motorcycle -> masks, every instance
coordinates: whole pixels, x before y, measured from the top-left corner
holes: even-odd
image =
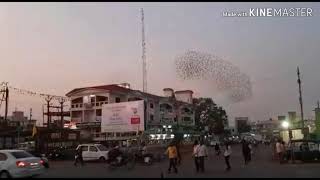
[[[136,154],[135,155],[135,162],[146,165],[152,165],[153,163],[153,155],[151,154],[145,154],[143,155],[142,153],[138,153]]]
[[[63,151],[63,148],[59,147],[61,148],[55,149],[51,152],[48,154],[48,158],[52,160],[56,160],[60,159],[61,160],[65,158],[65,155]]]
[[[121,155],[117,157],[112,159],[110,159],[106,162],[109,164],[109,168],[112,169],[116,169],[114,168],[126,166],[128,169],[129,170],[133,169],[133,168],[135,165],[135,161],[133,156],[129,156]]]

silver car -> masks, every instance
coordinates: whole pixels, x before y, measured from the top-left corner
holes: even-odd
[[[9,178],[32,177],[44,173],[44,164],[43,166],[44,161],[37,157],[35,157],[29,153],[23,150],[0,150],[0,178]]]

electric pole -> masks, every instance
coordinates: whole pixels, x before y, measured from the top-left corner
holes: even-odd
[[[5,117],[5,122],[8,123],[7,121],[8,109],[8,105],[9,95],[8,82],[6,82],[5,85],[5,103],[6,101],[5,106],[5,116],[4,119]]]
[[[61,98],[59,102],[60,103],[61,117],[61,123],[60,121],[61,125],[61,129],[65,128],[64,127],[63,114],[63,109],[64,105],[63,105],[66,100],[63,98]]]
[[[300,74],[299,67],[297,67],[297,72],[298,80],[297,80],[299,87],[299,99],[301,114],[301,120],[302,128],[304,128],[304,120],[303,107],[302,92],[301,83]]]
[[[31,122],[32,118],[32,108],[30,108],[30,119],[29,119]]]
[[[53,96],[48,95],[45,99],[45,100],[47,103],[47,128],[50,129],[50,122],[51,124],[50,117],[50,102],[53,98]]]

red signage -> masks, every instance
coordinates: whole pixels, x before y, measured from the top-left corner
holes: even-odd
[[[131,120],[131,124],[140,124],[140,117],[132,117]]]

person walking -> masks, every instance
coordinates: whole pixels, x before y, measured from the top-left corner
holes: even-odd
[[[249,161],[250,156],[249,158],[251,152],[250,151],[249,144],[244,138],[242,141],[242,150],[245,162],[245,166],[246,165],[248,164],[250,160]]]
[[[252,158],[252,156],[254,152],[253,151],[253,147],[252,146],[253,142],[251,142],[253,141],[249,142],[248,146],[250,150],[248,154],[248,161],[250,162]]]
[[[225,158],[225,162],[227,166],[226,170],[229,171],[231,169],[230,162],[229,163],[230,156],[232,152],[231,147],[228,141],[225,146],[224,156]]]
[[[286,145],[284,141],[282,139],[281,144],[282,158],[283,162],[286,162],[288,158],[287,157],[286,149]]]
[[[208,157],[207,147],[205,145],[203,140],[201,140],[200,143],[199,150],[198,150],[199,166],[201,172],[204,172],[205,171],[205,167],[204,163],[205,157]]]
[[[84,164],[82,153],[82,147],[78,147],[80,148],[76,149],[75,158],[74,164],[76,167],[79,160],[80,162],[82,167]]]
[[[176,145],[177,151],[177,165],[181,165],[181,155],[180,151],[181,141],[177,141]]]
[[[216,142],[215,147],[215,151],[217,156],[220,155],[220,147],[218,142]]]
[[[279,138],[276,144],[276,151],[278,155],[280,165],[281,163],[282,165],[283,159],[283,149],[282,144],[280,139]]]
[[[193,147],[193,156],[196,169],[197,174],[199,171],[199,156],[198,158],[199,148],[200,146],[197,140],[195,140]]]
[[[169,164],[168,173],[171,173],[171,168],[173,168],[175,173],[178,173],[177,166],[176,168],[177,158],[177,149],[175,143],[171,142],[169,146],[166,151],[167,156],[168,154],[169,160]]]

